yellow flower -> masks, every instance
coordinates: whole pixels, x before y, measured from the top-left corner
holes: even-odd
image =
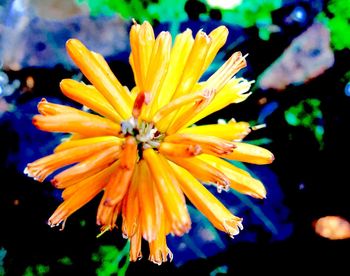
[[[101,226],[101,234],[116,227],[117,217],[122,216],[121,232],[130,240],[130,260],[134,261],[141,257],[141,243],[143,239],[148,241],[150,250],[149,260],[159,264],[173,257],[166,243],[166,237],[169,233],[181,236],[191,229],[191,221],[185,200],[191,201],[218,229],[226,232],[232,237],[242,229],[242,219],[234,216],[203,184],[214,184],[220,190],[234,189],[257,198],[264,198],[266,194],[263,184],[248,173],[226,161],[228,159],[257,164],[270,164],[274,158],[271,151],[241,141],[251,130],[249,123],[232,120],[225,124],[193,126],[198,120],[233,103],[238,103],[249,97],[250,82],[242,78],[234,78],[235,74],[246,65],[245,56],[236,51],[207,81],[198,81],[227,39],[228,31],[226,27],[220,26],[208,34],[200,31],[193,37],[190,29],[178,35],[173,43],[169,32],[161,32],[156,38],[150,23],[144,22],[141,26],[135,22],[130,31],[131,54],[130,61],[134,74],[136,86],[130,91],[119,82],[102,56],[88,49],[78,39],[69,39],[66,44],[68,53],[89,81],[89,85],[70,79],[61,80],[60,87],[65,95],[92,110],[88,113],[75,108],[47,102],[44,98],[38,105],[39,115],[33,116],[33,124],[39,129],[44,131],[70,133],[70,137],[55,148],[54,153],[28,164],[24,172],[41,182],[60,168],[64,168],[50,180],[56,188],[63,189],[63,202],[48,220],[51,226],[64,225],[67,218],[102,191],[103,196],[97,211],[97,224]]]

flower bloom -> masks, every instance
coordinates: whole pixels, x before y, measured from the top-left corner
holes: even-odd
[[[166,237],[169,233],[180,236],[190,231],[191,222],[186,203],[187,199],[212,222],[216,228],[227,233],[232,237],[242,229],[242,219],[233,215],[203,184],[217,185],[218,190],[234,189],[239,192],[258,198],[265,198],[266,191],[262,183],[246,172],[225,160],[235,160],[257,164],[270,164],[274,158],[272,153],[266,149],[241,141],[252,130],[247,122],[237,122],[233,119],[226,124],[194,125],[200,119],[233,103],[239,103],[247,98],[251,83],[243,78],[234,78],[235,74],[246,65],[245,56],[237,51],[213,74],[206,81],[198,81],[227,39],[228,29],[222,25],[208,34],[200,30],[194,37],[189,29],[178,35],[173,43],[169,32],[161,32],[157,37],[148,21],[141,24],[134,23],[130,31],[131,54],[129,59],[134,75],[136,86],[130,91],[119,82],[102,56],[88,49],[78,39],[69,39],[66,44],[67,52],[91,84],[86,84],[70,79],[61,80],[60,87],[63,94],[93,111],[87,112],[68,106],[51,103],[42,98],[38,105],[39,114],[33,117],[33,124],[42,131],[69,133],[69,138],[54,148],[54,153],[28,164],[24,172],[41,182],[59,169],[65,168],[51,178],[52,185],[62,190],[63,202],[48,220],[50,226],[64,225],[67,218],[101,192],[103,196],[97,211],[97,224],[101,226],[101,233],[116,228],[117,217],[121,217],[121,230],[124,236],[130,240],[130,260],[135,261],[141,257],[141,243],[143,239],[148,241],[150,251],[149,260],[160,264],[173,256],[166,243]]]

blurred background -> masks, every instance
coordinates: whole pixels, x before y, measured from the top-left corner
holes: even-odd
[[[179,275],[194,272],[198,275],[246,275],[255,272],[283,275],[288,272],[317,274],[328,269],[334,273],[347,268],[350,242],[349,166],[350,84],[350,2],[345,0],[313,1],[265,0],[181,0],[177,1],[155,0],[65,0],[0,0],[0,171],[2,178],[0,186],[0,275],[138,275],[142,273],[158,275]],[[53,102],[78,106],[60,93],[59,83],[62,78],[85,79],[65,53],[65,41],[72,37],[79,38],[91,49],[104,55],[121,83],[132,89],[134,82],[128,59],[130,50],[128,35],[133,18],[140,23],[146,19],[153,25],[156,33],[167,29],[174,35],[190,27],[195,34],[200,28],[208,33],[219,25],[226,25],[230,32],[227,42],[203,77],[205,79],[222,64],[236,50],[248,55],[248,66],[238,74],[255,82],[251,88],[252,94],[245,102],[230,106],[204,119],[204,123],[234,118],[238,121],[247,121],[254,125],[266,124],[265,128],[253,131],[244,141],[265,147],[275,154],[275,162],[263,166],[235,163],[251,173],[265,184],[268,192],[266,200],[257,200],[231,191],[217,195],[234,214],[244,218],[244,230],[233,239],[218,231],[194,208],[189,205],[193,226],[190,232],[181,238],[169,237],[168,245],[174,254],[174,261],[158,266],[148,261],[147,245],[143,250],[144,258],[135,263],[129,263],[128,256],[129,245],[118,230],[107,233],[98,238],[99,229],[95,223],[96,211],[100,198],[96,198],[69,218],[63,231],[51,229],[46,221],[61,201],[60,191],[53,188],[49,182],[39,183],[24,175],[23,171],[27,163],[50,153],[63,136],[37,130],[31,123],[32,116],[37,113],[36,106],[43,96]]]

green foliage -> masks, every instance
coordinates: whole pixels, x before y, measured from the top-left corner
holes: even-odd
[[[71,259],[67,256],[64,257],[63,256],[60,260],[59,258],[57,262],[62,264],[66,266],[72,265],[73,263]]]
[[[120,250],[115,246],[109,245],[103,245],[99,247],[98,252],[92,255],[92,260],[99,263],[100,265],[96,270],[96,275],[100,276],[115,275],[121,276],[125,275],[127,269],[129,265],[129,252],[130,246],[128,241],[125,246]]]
[[[135,19],[140,22],[147,20],[152,23],[156,20],[162,23],[170,23],[170,31],[174,36],[178,31],[179,24],[188,18],[185,9],[186,0],[171,1],[167,0],[158,0],[157,3],[149,0],[121,0],[117,1],[113,0],[76,0],[78,4],[87,4],[90,10],[91,15],[95,16],[103,14],[106,15],[112,15],[116,13],[123,18],[127,20]],[[282,7],[282,0],[268,0],[264,1],[258,0],[245,0],[239,5],[232,9],[220,9],[223,23],[239,25],[245,28],[256,25],[259,30],[260,39],[268,40],[273,27],[271,15],[272,11]],[[201,18],[205,20],[210,20],[208,12],[207,14],[201,14]],[[205,0],[201,3],[208,5]],[[207,10],[209,13],[210,7],[208,6]]]
[[[288,124],[295,126],[300,126],[305,127],[313,131],[314,134],[321,147],[323,146],[323,138],[324,130],[323,125],[319,123],[322,121],[323,115],[320,109],[320,100],[316,99],[309,98],[300,102],[296,105],[291,107],[285,111],[285,118]]]
[[[317,19],[327,25],[330,30],[331,34],[331,43],[332,47],[336,50],[350,49],[350,35],[349,37],[350,29],[350,23],[349,25],[350,17],[350,5],[348,0],[329,0],[327,8],[330,14],[330,16],[323,12],[318,15]]]
[[[50,270],[50,267],[45,265],[39,264],[38,264],[34,266],[36,267],[28,266],[26,269],[23,276],[42,276],[48,274]]]

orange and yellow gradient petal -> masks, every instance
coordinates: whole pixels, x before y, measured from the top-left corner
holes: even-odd
[[[201,30],[193,37],[190,28],[172,38],[169,32],[163,31],[156,36],[151,25],[146,21],[140,25],[134,21],[130,31],[130,42],[131,50],[129,61],[134,75],[135,87],[129,89],[121,84],[110,68],[103,56],[90,50],[79,39],[69,39],[66,44],[68,54],[91,84],[86,84],[70,79],[63,79],[60,84],[61,91],[67,97],[85,107],[86,111],[65,105],[51,103],[43,98],[38,104],[39,114],[33,117],[33,123],[39,130],[64,133],[70,135],[54,148],[53,153],[28,164],[24,172],[42,183],[50,177],[51,182],[57,189],[63,189],[62,196],[63,201],[48,220],[50,226],[64,225],[68,217],[98,195],[102,195],[96,216],[96,222],[100,227],[100,235],[115,228],[121,229],[122,235],[130,241],[130,261],[136,261],[142,257],[142,240],[149,243],[149,260],[157,264],[172,260],[173,256],[166,242],[168,234],[181,236],[191,230],[191,220],[187,205],[189,201],[204,214],[215,227],[232,237],[242,230],[242,219],[232,214],[203,184],[215,184],[218,191],[232,189],[259,199],[266,198],[266,190],[262,182],[254,178],[247,172],[231,164],[229,160],[262,165],[270,164],[275,158],[268,149],[242,142],[252,129],[247,122],[236,122],[233,118],[224,124],[195,125],[199,120],[231,104],[243,101],[251,94],[249,90],[252,82],[234,76],[238,71],[246,66],[246,56],[237,51],[214,73],[206,81],[199,81],[228,38],[228,29],[224,26],[217,27],[208,34]]]

